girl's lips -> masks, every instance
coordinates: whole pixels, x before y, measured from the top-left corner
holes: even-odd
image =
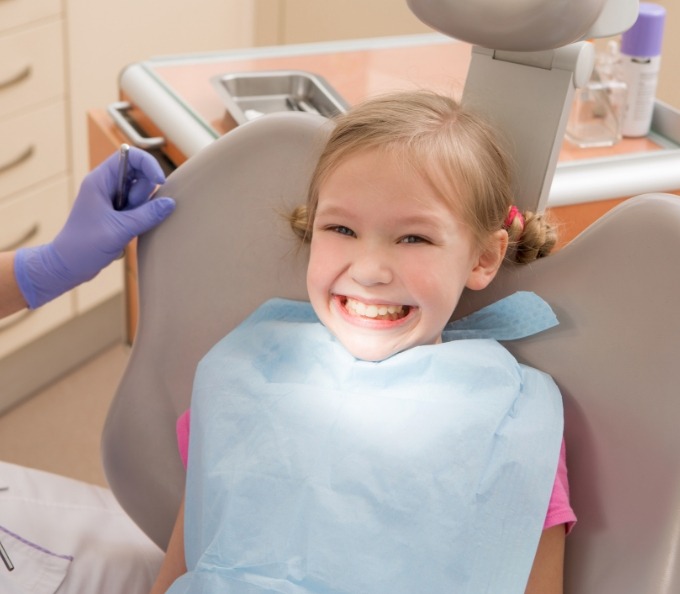
[[[333,299],[338,309],[344,318],[351,323],[369,327],[382,328],[391,328],[402,324],[411,317],[416,308],[412,306],[386,303],[367,302],[341,295],[334,295]]]

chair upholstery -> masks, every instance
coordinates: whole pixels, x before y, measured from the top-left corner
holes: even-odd
[[[209,348],[260,304],[273,295],[305,299],[305,250],[300,249],[284,217],[288,206],[304,204],[308,181],[324,141],[324,118],[303,113],[281,113],[243,125],[216,141],[172,173],[158,194],[175,197],[178,208],[166,222],[138,240],[139,289],[139,323],[129,361],[107,417],[102,444],[104,466],[109,483],[124,508],[148,535],[163,548],[167,545],[183,490],[184,472],[177,452],[175,421],[189,406],[195,366]]]
[[[674,263],[680,250],[680,200],[668,195],[647,195],[628,200],[591,226],[558,253],[525,267],[505,269],[484,293],[466,295],[458,316],[521,288],[535,291],[553,306],[561,325],[541,335],[506,345],[518,359],[551,374],[562,390],[565,409],[565,434],[572,503],[579,521],[567,540],[565,592],[569,594],[680,593],[680,433],[676,427],[680,419],[680,368],[676,360],[680,350],[680,308],[676,305],[680,287],[680,270]]]
[[[530,265],[505,267],[490,287],[480,293],[466,292],[456,313],[459,317],[516,290],[533,290],[553,305],[561,325],[538,336],[506,344],[519,360],[552,374],[564,394],[567,450],[572,500],[579,522],[567,540],[566,593],[575,594],[667,593],[680,591],[680,471],[679,397],[680,309],[675,305],[680,289],[680,272],[673,262],[680,251],[680,202],[669,196],[651,195],[629,200],[608,214],[561,251]],[[189,405],[193,375],[198,360],[210,347],[263,301],[272,296],[305,299],[305,250],[299,249],[282,215],[292,206],[304,202],[308,179],[326,134],[324,120],[305,113],[284,113],[256,119],[221,138],[172,174],[161,192],[178,200],[177,210],[168,221],[139,240],[140,324],[129,362],[107,420],[103,442],[104,463],[112,489],[132,518],[162,547],[167,543],[182,493],[184,474],[176,449],[175,420]]]

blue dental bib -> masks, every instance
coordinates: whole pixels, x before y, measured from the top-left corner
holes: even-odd
[[[503,337],[515,333],[512,316],[528,325],[518,335],[536,332],[556,323],[546,303],[531,294],[520,294],[513,303],[504,300],[446,329],[443,344],[416,347],[378,363],[355,360],[318,321],[309,303],[275,300],[266,303],[203,357],[194,384],[185,511],[185,550],[188,572],[172,585],[170,593],[409,594],[524,592],[545,517],[555,477],[563,427],[561,395],[550,376],[518,363],[491,335],[499,333],[494,318],[505,326]],[[510,308],[498,318],[493,311]]]

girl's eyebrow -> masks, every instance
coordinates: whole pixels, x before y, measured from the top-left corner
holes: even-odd
[[[428,232],[434,232],[438,231],[446,226],[443,221],[441,212],[437,210],[431,211],[418,209],[412,212],[402,215],[397,215],[393,212],[389,213],[394,217],[393,223],[400,226],[407,227],[417,226],[420,230],[424,230]],[[354,210],[347,207],[341,202],[334,202],[323,204],[320,202],[317,207],[314,217],[316,221],[320,217],[334,219],[332,218],[354,219],[358,216]]]
[[[441,227],[441,218],[433,214],[428,215],[422,214],[413,216],[406,216],[402,218],[403,222],[416,225],[420,225],[434,227]]]
[[[316,211],[316,217],[320,214],[331,216],[346,215],[350,215],[354,214],[351,210],[346,208],[341,205],[336,205],[324,206],[318,205]]]

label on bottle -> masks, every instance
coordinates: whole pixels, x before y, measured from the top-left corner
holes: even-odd
[[[622,124],[622,135],[636,137],[647,135],[650,131],[658,82],[658,76],[660,64],[660,56],[645,58],[623,56],[621,67],[622,76],[628,87],[628,91]]]

